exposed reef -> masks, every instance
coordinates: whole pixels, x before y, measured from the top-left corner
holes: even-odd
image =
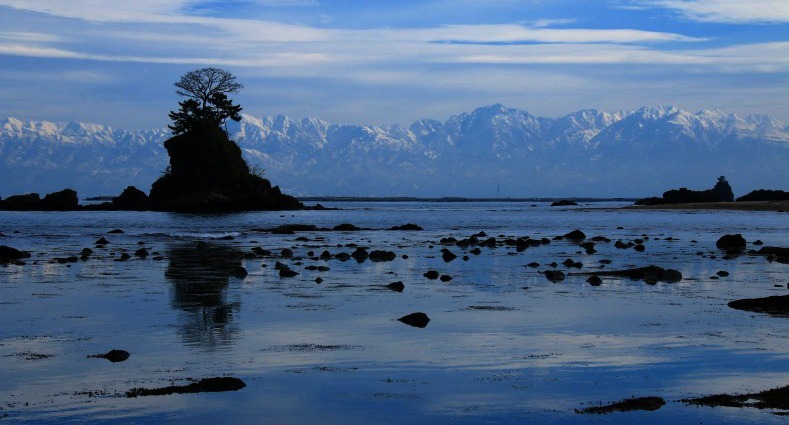
[[[734,195],[730,185],[722,175],[716,184],[712,189],[701,191],[694,191],[683,187],[679,189],[671,190],[664,192],[662,198],[654,197],[640,199],[635,202],[635,205],[649,205],[670,204],[693,203],[720,202],[734,202]]]

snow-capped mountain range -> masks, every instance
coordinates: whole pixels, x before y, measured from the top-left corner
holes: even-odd
[[[756,188],[787,189],[789,185],[789,128],[769,117],[758,115],[740,116],[710,109],[693,114],[670,106],[647,107],[631,112],[609,113],[585,109],[560,118],[542,118],[497,104],[450,117],[446,122],[422,119],[407,127],[399,125],[372,126],[332,124],[315,118],[293,120],[283,115],[261,118],[245,115],[241,122],[227,124],[230,137],[240,145],[248,162],[287,192],[297,195],[353,196],[418,196],[513,197],[636,197],[659,194],[668,189],[683,186],[696,189],[710,188],[721,174],[727,177],[738,196]],[[169,162],[162,143],[171,135],[169,130],[124,131],[96,124],[22,121],[10,117],[0,122],[0,196],[32,192],[46,193],[71,187],[84,196],[119,194],[129,184],[147,191]]]

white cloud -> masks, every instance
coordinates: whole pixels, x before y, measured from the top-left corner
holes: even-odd
[[[646,4],[672,9],[680,13],[685,17],[694,20],[705,22],[738,23],[784,23],[789,22],[789,1],[785,0],[647,0]]]

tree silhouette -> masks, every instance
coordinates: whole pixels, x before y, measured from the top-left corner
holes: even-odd
[[[233,104],[227,95],[231,93],[236,93],[243,87],[230,72],[221,69],[209,67],[191,71],[185,74],[174,84],[178,89],[176,94],[189,98],[179,103],[179,110],[170,112],[169,117],[174,123],[168,127],[177,135],[187,132],[202,123],[213,125],[222,125],[229,118],[235,121],[240,121],[241,106]]]

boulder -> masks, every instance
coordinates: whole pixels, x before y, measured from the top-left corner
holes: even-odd
[[[24,252],[8,246],[0,246],[0,264],[5,264],[14,262],[18,261],[22,259],[31,257],[31,253]]]
[[[562,271],[558,270],[547,270],[543,273],[548,280],[554,283],[557,283],[562,281],[565,279],[565,275]]]
[[[576,229],[562,236],[564,237],[564,238],[572,240],[584,240],[586,237],[585,233],[581,231]]]
[[[741,251],[746,248],[747,242],[741,234],[727,234],[718,239],[716,243],[716,247],[722,250],[731,251]]]
[[[430,271],[424,273],[423,276],[427,278],[427,279],[434,280],[439,278],[439,274],[438,272],[434,270],[430,270]]]
[[[388,284],[386,287],[392,291],[401,292],[403,291],[405,287],[402,281],[398,281]]]
[[[385,262],[392,261],[396,258],[396,254],[391,251],[378,250],[374,250],[369,253],[369,259],[374,262]]]
[[[789,316],[789,295],[783,295],[781,296],[772,296],[761,298],[747,299],[743,299],[730,302],[727,304],[730,308],[747,311],[761,313],[778,316]]]
[[[422,328],[426,327],[430,320],[428,316],[424,313],[420,312],[415,312],[397,319],[401,322],[413,327]]]
[[[415,224],[409,223],[408,223],[404,225],[391,227],[389,230],[398,231],[422,231],[423,229],[422,227]]]
[[[442,254],[442,258],[444,262],[450,262],[457,258],[457,255],[456,255],[447,249],[445,248],[441,250]]]

